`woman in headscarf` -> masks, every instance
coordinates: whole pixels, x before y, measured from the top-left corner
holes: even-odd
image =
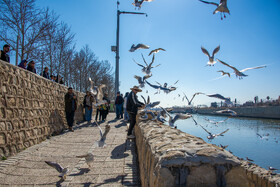
[[[20,68],[26,69],[27,61],[28,60],[22,60],[18,66],[18,67],[22,67]]]

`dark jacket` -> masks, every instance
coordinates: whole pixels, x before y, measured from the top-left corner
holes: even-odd
[[[90,106],[86,105],[86,99],[87,95],[85,95],[83,103],[85,109],[87,107],[92,107],[92,103],[94,100],[93,96],[91,95],[90,94],[91,105]]]
[[[10,58],[8,54],[1,50],[1,55],[0,59],[9,63],[10,63]]]
[[[42,76],[47,79],[50,79],[49,73],[44,71],[43,71],[41,76]]]
[[[115,104],[123,104],[124,100],[122,96],[117,96],[115,102]]]
[[[73,98],[74,94],[70,95],[69,93],[66,93],[65,98],[65,110],[68,114],[69,113],[76,110],[77,108],[77,100]]]
[[[137,114],[138,110],[138,107],[141,107],[145,104],[139,101],[138,100],[136,95],[132,90],[129,95],[128,95],[126,107],[127,112],[130,113]]]
[[[36,69],[31,67],[31,66],[28,65],[27,70],[32,72],[36,74]]]
[[[26,66],[23,64],[28,62],[26,60],[22,60],[18,66],[19,67],[24,68],[22,69],[26,69]]]

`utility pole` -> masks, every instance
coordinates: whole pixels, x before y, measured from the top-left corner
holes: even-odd
[[[117,95],[117,93],[119,90],[119,58],[120,60],[119,51],[119,35],[120,29],[119,31],[120,21],[120,15],[123,14],[131,14],[146,15],[147,18],[147,14],[146,13],[134,12],[129,12],[117,10],[117,24],[116,41],[116,46],[112,46],[111,49],[112,51],[116,52],[116,61],[115,78],[115,95]],[[119,6],[119,3],[118,4]]]

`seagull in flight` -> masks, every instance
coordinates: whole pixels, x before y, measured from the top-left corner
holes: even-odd
[[[166,50],[162,48],[158,48],[153,50],[149,53],[148,57],[149,56],[154,53],[158,53],[161,49],[161,51],[166,51]]]
[[[132,3],[136,8],[137,6],[139,11],[141,7],[143,2],[145,2],[143,1],[150,2],[154,0],[134,0],[134,2]]]
[[[223,136],[223,134],[227,132],[229,129],[226,130],[218,134],[213,134],[206,129],[201,125],[200,125],[204,131],[206,131],[209,135],[206,137],[210,140],[211,140],[219,136]]]
[[[92,153],[86,153],[88,154],[77,156],[75,157],[80,158],[85,158],[87,164],[91,169],[92,165],[93,161],[94,161],[94,157]]]
[[[101,136],[100,140],[95,142],[95,145],[99,147],[103,147],[107,144],[105,144],[106,137],[110,130],[110,126],[108,123],[105,127],[105,132],[103,133],[102,129],[101,129],[99,124],[98,126],[98,124],[95,120],[96,124],[97,124],[100,131],[100,138]]]
[[[154,67],[151,65],[154,63],[155,55],[153,55],[152,62],[149,64],[147,64],[147,63],[143,55],[144,54],[141,54],[144,62],[146,66],[143,65],[138,63],[133,59],[136,64],[141,67],[142,67],[142,72],[146,74],[146,75],[150,75],[151,73],[151,69],[156,67],[160,66],[160,64]]]
[[[203,47],[201,47],[202,52],[207,56],[208,56],[209,60],[210,61],[208,61],[206,66],[214,66],[214,65],[216,62],[214,59],[215,54],[220,50],[220,45],[216,47],[213,51],[212,56],[210,56],[209,52]]]
[[[215,113],[217,113],[222,114],[220,113],[226,114],[230,114],[231,116],[235,116],[238,114],[234,111],[229,109],[225,109],[225,110],[216,111]]]
[[[203,118],[210,123],[217,125],[217,124],[222,123],[228,120],[230,117],[226,118],[225,120],[217,121],[213,121],[207,118]]]
[[[188,103],[188,105],[192,105],[191,104],[193,100],[196,95],[205,94],[201,92],[198,92],[194,94],[193,95],[191,99],[190,101],[184,92],[183,95],[184,93],[184,98],[183,96],[182,101],[184,101],[184,99],[187,99]]]
[[[136,46],[133,44],[130,49],[130,50],[128,51],[133,52],[139,49],[148,49],[151,48],[147,45],[143,44],[137,44]]]
[[[260,136],[260,139],[264,139],[268,140],[269,133],[265,134],[266,135],[261,135],[258,133],[256,133],[259,138]]]
[[[45,163],[54,168],[60,173],[59,176],[60,177],[64,180],[66,179],[66,175],[69,171],[70,170],[66,167],[67,168],[64,168],[59,164],[55,162],[47,161],[45,161]]]
[[[181,120],[190,118],[193,116],[189,114],[176,114],[176,115],[172,117],[170,113],[165,110],[164,108],[160,107],[169,117],[169,121],[167,122],[169,122],[169,126],[172,127],[177,127],[175,126],[174,125],[177,120]]]
[[[227,75],[229,76],[227,77],[231,77],[230,73],[226,72],[222,71],[224,70],[220,70],[216,72],[221,72],[221,74],[222,76]]]
[[[152,75],[153,74],[149,75],[145,75],[144,77],[142,77],[135,75],[134,78],[136,78],[138,81],[140,89],[141,88],[145,87],[145,80],[151,77]]]
[[[234,70],[234,75],[235,73],[237,78],[238,76],[240,80],[241,79],[246,76],[249,76],[243,73],[244,72],[248,70],[255,69],[265,68],[266,66],[266,65],[254,67],[247,68],[240,70],[239,70],[236,68],[218,59],[216,60],[218,61],[224,65],[229,67]]]
[[[202,0],[198,0],[200,1],[207,4],[211,4],[217,6],[217,7],[213,13],[214,14],[218,13],[216,12],[221,12],[221,20],[223,20],[223,15],[225,19],[226,18],[225,13],[228,13],[230,16],[230,12],[227,6],[227,0],[220,0],[220,1],[219,5],[218,3],[210,2]]]
[[[167,87],[167,83],[166,83],[162,86],[161,84],[157,82],[157,84],[160,84],[158,85],[154,85],[150,83],[147,81],[145,82],[153,88],[157,89],[157,92],[154,94],[156,94],[160,93],[160,89],[161,90],[165,93],[167,94],[171,92],[171,91],[175,91],[177,88],[171,85],[172,86]],[[178,81],[174,84],[175,85]]]
[[[143,98],[145,106],[145,109],[143,110],[147,109],[145,110],[150,110],[150,109],[155,107],[156,106],[160,104],[160,101],[152,102],[150,102],[150,98],[149,95],[146,102],[146,100],[141,94],[142,99]]]

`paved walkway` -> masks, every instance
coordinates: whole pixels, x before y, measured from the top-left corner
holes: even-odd
[[[61,135],[53,137],[37,145],[35,145],[23,151],[16,156],[8,158],[6,161],[0,161],[0,186],[67,186],[71,187],[82,186],[140,186],[138,174],[137,159],[135,151],[135,142],[130,140],[126,140],[126,124],[121,120],[113,121],[114,115],[109,113],[108,118],[111,128],[107,136],[106,142],[107,146],[103,148],[96,148],[94,142],[100,138],[98,126],[84,124],[77,125],[74,132],[66,132]],[[58,176],[58,172],[43,162],[45,161],[52,161],[60,163],[63,166],[68,166],[70,170],[65,181],[62,181]],[[94,159],[93,167],[89,170],[84,158],[76,158],[77,155],[85,154],[91,152],[95,155]],[[102,131],[105,127],[105,124],[101,124]]]

